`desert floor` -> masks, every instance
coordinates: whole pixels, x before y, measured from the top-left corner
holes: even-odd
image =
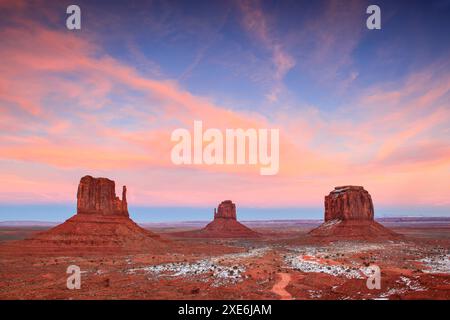
[[[62,252],[45,250],[23,251],[11,245],[14,241],[30,236],[44,228],[0,227],[0,299],[450,299],[450,224],[437,222],[420,224],[401,221],[391,221],[388,226],[406,237],[397,241],[375,242],[341,241],[329,243],[313,241],[306,234],[312,225],[299,223],[260,224],[252,227],[263,234],[263,238],[242,240],[194,239],[177,238],[169,233],[187,229],[182,227],[169,228],[161,227],[151,229],[170,241],[172,249],[157,254],[150,252],[118,252],[92,251],[84,252],[82,248]],[[69,290],[65,284],[69,276],[66,272],[68,265],[78,265],[81,269],[81,289]],[[381,289],[370,289],[366,286],[369,265],[377,265],[381,271]]]

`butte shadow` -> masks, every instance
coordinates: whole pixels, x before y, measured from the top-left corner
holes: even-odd
[[[370,194],[361,186],[353,186],[349,185],[336,187],[330,194],[325,197],[325,222],[318,227],[310,231],[308,235],[314,239],[327,241],[342,240],[363,240],[367,241],[394,240],[402,238],[402,236],[390,230],[374,220],[374,208]]]

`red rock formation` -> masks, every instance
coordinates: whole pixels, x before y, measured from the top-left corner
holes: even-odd
[[[397,234],[374,221],[374,208],[370,194],[362,186],[340,186],[331,191],[329,195],[325,197],[325,223],[309,232],[310,235],[330,240],[337,239],[377,240],[380,239],[389,239],[398,238]]]
[[[164,248],[167,241],[161,240],[159,236],[140,227],[129,218],[126,196],[126,189],[124,185],[121,200],[115,195],[115,182],[106,178],[94,178],[90,176],[85,176],[80,181],[77,196],[77,214],[61,224],[45,232],[39,234],[23,242],[29,247],[46,247],[78,249],[86,251],[125,249],[131,251],[150,250],[155,251]]]
[[[261,235],[237,221],[236,214],[236,205],[230,200],[225,200],[219,204],[218,208],[214,210],[214,220],[207,225],[203,229],[189,232],[178,232],[173,235],[184,237],[203,238],[253,238],[258,237]]]
[[[116,215],[129,216],[126,199],[126,186],[123,186],[122,199],[121,201],[115,194],[115,182],[106,178],[94,178],[91,176],[84,176],[80,181],[77,194],[77,214],[91,214]]]
[[[372,200],[370,194],[361,186],[340,186],[331,191],[329,195],[325,197],[325,221],[337,219],[346,220],[374,220],[374,210]]]
[[[216,209],[214,209],[214,219],[219,218],[236,220],[236,207],[234,203],[230,200],[226,200],[222,202],[221,202],[218,207],[216,211]]]

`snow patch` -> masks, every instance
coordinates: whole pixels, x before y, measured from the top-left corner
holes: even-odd
[[[353,268],[343,265],[334,265],[324,264],[317,261],[306,260],[303,256],[290,255],[286,257],[286,261],[293,269],[304,272],[323,273],[329,274],[335,276],[343,276],[350,279],[363,279],[363,276],[361,274],[361,270]]]
[[[140,268],[128,269],[126,273],[133,274],[140,270],[158,277],[192,277],[209,275],[214,279],[213,286],[218,286],[230,282],[235,283],[243,279],[243,273],[247,270],[244,266],[239,264],[227,265],[222,264],[222,261],[226,262],[261,256],[270,249],[266,247],[249,250],[248,252],[234,254],[226,254],[221,256],[204,259],[193,262],[178,262],[155,265],[152,265]]]
[[[423,263],[424,263],[427,268],[427,269],[422,270],[423,272],[428,273],[450,273],[450,254],[446,254],[442,255],[438,255],[431,257],[426,257],[422,259],[418,260],[419,261]]]
[[[401,280],[396,282],[399,283],[404,283],[410,290],[417,291],[424,291],[427,289],[420,285],[419,281],[417,280],[406,278],[408,277],[401,276],[400,279]]]

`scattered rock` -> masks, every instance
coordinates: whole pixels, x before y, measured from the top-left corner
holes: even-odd
[[[200,288],[195,288],[191,290],[191,294],[198,294],[200,292]]]

